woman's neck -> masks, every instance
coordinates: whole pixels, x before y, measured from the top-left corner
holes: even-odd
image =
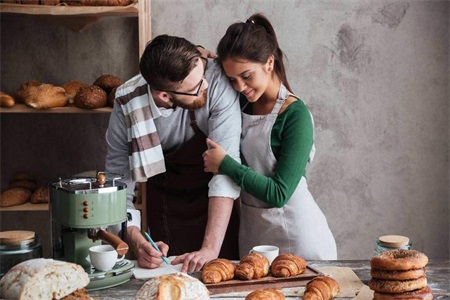
[[[265,91],[261,97],[256,102],[252,103],[253,109],[253,113],[256,115],[260,115],[269,114],[272,110],[275,103],[278,98],[278,95],[281,83],[280,79],[274,73]]]

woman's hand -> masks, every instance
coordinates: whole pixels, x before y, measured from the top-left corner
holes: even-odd
[[[204,171],[207,172],[211,172],[215,173],[218,172],[221,163],[226,155],[226,152],[219,145],[208,138],[206,139],[207,145],[211,148],[203,153],[204,165]]]
[[[215,59],[216,57],[216,55],[211,51],[199,45],[197,45],[197,50],[199,50],[201,54],[202,57],[207,58]]]

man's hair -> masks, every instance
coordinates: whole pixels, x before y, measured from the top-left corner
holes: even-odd
[[[196,59],[201,56],[195,45],[183,38],[179,37],[164,35],[159,35],[152,40],[146,47],[140,61],[140,72],[149,85],[154,89],[159,90],[171,90],[176,89],[181,82],[187,77],[195,66]]]

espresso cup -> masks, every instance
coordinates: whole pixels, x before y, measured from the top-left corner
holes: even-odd
[[[89,254],[91,263],[96,270],[103,271],[108,271],[112,269],[116,263],[124,259],[125,255],[118,257],[117,251],[110,245],[96,245],[98,246],[93,246],[89,248]]]
[[[254,247],[250,250],[250,253],[254,252],[260,254],[264,256],[268,259],[270,265],[272,262],[279,254],[279,249],[277,246],[269,245],[259,245]]]

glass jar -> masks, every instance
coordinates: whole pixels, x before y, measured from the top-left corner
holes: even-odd
[[[31,231],[5,231],[0,233],[0,276],[2,276],[14,266],[26,260],[42,257],[42,247],[37,234]]]
[[[412,245],[409,241],[409,238],[405,236],[393,235],[387,235],[379,237],[376,243],[374,251],[374,255],[377,255],[390,250],[399,249],[410,250]]]

